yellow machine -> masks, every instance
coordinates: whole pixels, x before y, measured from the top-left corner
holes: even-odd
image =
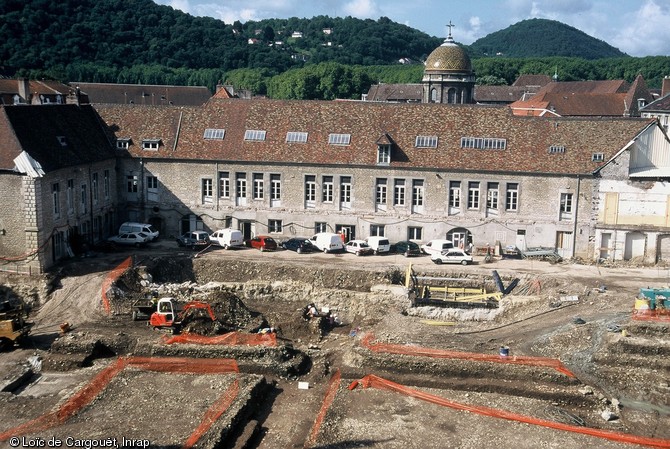
[[[27,314],[26,307],[22,301],[14,300],[3,300],[0,304],[0,349],[17,344],[28,335],[33,323],[26,322]]]

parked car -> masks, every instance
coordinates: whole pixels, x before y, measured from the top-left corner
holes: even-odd
[[[146,234],[139,232],[134,233],[121,233],[115,236],[109,238],[108,241],[115,244],[124,245],[129,245],[138,247],[146,245],[149,240],[148,236]]]
[[[239,247],[244,246],[244,242],[243,235],[241,231],[229,228],[218,230],[209,236],[210,242],[217,245],[227,249],[234,247]]]
[[[417,243],[410,241],[401,241],[393,244],[393,252],[397,253],[402,254],[406,257],[417,256],[421,255],[421,249]]]
[[[459,263],[463,265],[467,265],[473,262],[473,257],[460,249],[453,248],[448,250],[441,253],[431,255],[431,259],[435,264],[450,263]]]
[[[158,239],[159,233],[151,224],[145,223],[128,222],[124,222],[119,229],[119,234],[136,233],[140,232],[145,234],[149,241],[154,241]]]
[[[323,251],[324,253],[331,252],[337,252],[341,251],[344,247],[342,235],[335,233],[324,232],[316,234],[310,238],[310,242],[320,251]]]
[[[278,247],[277,243],[272,237],[268,236],[261,235],[252,238],[244,242],[247,247],[256,248],[261,251],[272,250],[276,250]]]
[[[189,248],[203,247],[210,244],[209,236],[207,232],[203,231],[191,231],[183,234],[176,239],[179,246]]]
[[[282,242],[281,246],[285,249],[289,250],[294,251],[299,254],[303,253],[308,252],[318,251],[318,248],[315,247],[308,238],[302,237],[294,237]]]
[[[449,240],[443,239],[436,239],[431,241],[421,246],[421,251],[425,254],[433,255],[434,254],[441,254],[443,251],[454,248],[453,242]]]
[[[373,250],[376,255],[390,252],[390,247],[391,247],[390,243],[388,239],[384,237],[375,236],[371,236],[366,239],[366,241]]]
[[[366,255],[374,254],[374,250],[368,245],[368,243],[363,240],[351,240],[346,243],[344,247],[346,252],[352,253],[357,256]]]

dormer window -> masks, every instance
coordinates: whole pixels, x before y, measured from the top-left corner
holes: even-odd
[[[307,143],[308,133],[304,132],[287,132],[286,141],[288,143]]]
[[[391,145],[387,144],[378,144],[377,161],[377,165],[389,165],[391,160]]]
[[[566,149],[565,150],[565,146],[559,145],[551,145],[549,148],[548,152],[551,154],[558,154],[565,153]]]
[[[142,148],[143,150],[152,151],[156,151],[159,149],[160,143],[160,139],[146,139],[142,141]]]
[[[203,137],[206,140],[223,140],[225,136],[225,129],[211,129],[207,128],[209,129],[205,129]]]
[[[339,134],[331,133],[330,135],[329,133],[329,138],[328,143],[332,145],[340,145],[344,146],[350,144],[351,135],[349,134]]]
[[[116,142],[116,146],[117,150],[128,150],[130,145],[131,139],[127,138],[118,138]]]
[[[604,154],[602,153],[593,153],[592,156],[592,161],[595,162],[603,162],[604,160]]]
[[[266,137],[266,131],[264,130],[246,130],[245,133],[244,140],[247,141],[264,141]]]
[[[415,147],[420,148],[437,148],[438,144],[438,136],[416,136]]]
[[[68,144],[67,139],[65,136],[56,136],[57,139],[59,144],[63,147],[67,147]]]

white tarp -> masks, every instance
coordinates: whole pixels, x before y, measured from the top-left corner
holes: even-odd
[[[19,172],[27,175],[33,178],[41,177],[45,175],[45,173],[40,164],[27,153],[24,151],[12,161],[16,164],[15,170]]]

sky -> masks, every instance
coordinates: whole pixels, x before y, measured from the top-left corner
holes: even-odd
[[[154,0],[157,4],[167,5],[195,16],[207,16],[222,20],[229,25],[238,20],[242,22],[274,18],[309,18],[320,15],[335,17],[352,17],[375,20],[382,16],[422,31],[432,36],[447,37],[447,23],[453,23],[452,36],[458,43],[469,44],[480,38],[525,19],[538,18],[556,20],[576,28],[593,37],[600,39],[632,56],[670,56],[670,0],[431,0]]]

